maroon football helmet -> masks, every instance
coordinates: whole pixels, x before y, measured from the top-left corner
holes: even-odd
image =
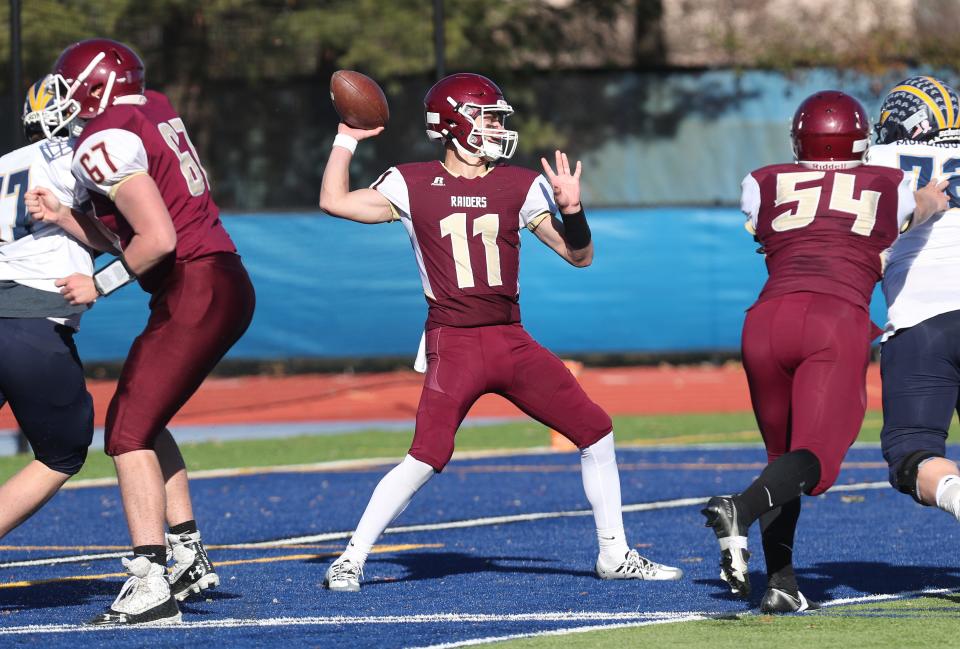
[[[848,168],[861,164],[868,146],[870,126],[866,110],[858,100],[842,92],[832,90],[817,92],[803,101],[798,108],[793,119],[791,135],[795,157],[802,165],[816,169],[831,169]]]
[[[453,143],[461,153],[490,160],[507,159],[515,153],[519,133],[503,128],[506,118],[513,113],[513,109],[505,100],[500,88],[489,79],[481,75],[469,73],[458,73],[443,78],[430,89],[424,99],[427,133],[428,137]],[[494,119],[500,123],[498,127],[490,126]]]
[[[57,99],[62,108],[69,106],[69,119],[90,119],[102,113],[108,106],[113,105],[118,97],[143,94],[144,88],[144,64],[138,55],[127,45],[108,39],[91,39],[76,43],[66,48],[55,63],[53,74],[55,78]]]

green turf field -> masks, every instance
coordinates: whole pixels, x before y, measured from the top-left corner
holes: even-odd
[[[194,470],[310,463],[335,460],[389,457],[401,458],[409,447],[412,433],[372,431],[336,435],[306,435],[293,438],[184,444],[181,448],[189,469]],[[759,443],[760,439],[752,413],[724,413],[614,418],[617,444],[656,444]],[[544,427],[533,422],[518,422],[463,429],[457,436],[457,451],[468,451],[538,447],[549,445],[549,433]],[[112,461],[99,451],[93,451],[77,479],[114,476]],[[0,481],[4,481],[30,460],[29,456],[0,457]],[[869,412],[859,439],[865,441],[878,441],[881,422],[880,413]]]
[[[606,649],[633,649],[637,647],[655,647],[659,649],[706,647],[713,649],[739,649],[769,647],[780,649],[899,649],[910,647],[927,649],[956,646],[957,621],[960,616],[960,596],[950,594],[937,597],[925,597],[887,602],[832,607],[800,615],[776,616],[747,614],[723,619],[653,625],[642,627],[510,641],[493,645],[513,649],[542,649],[559,646],[569,649],[584,649],[598,647]]]

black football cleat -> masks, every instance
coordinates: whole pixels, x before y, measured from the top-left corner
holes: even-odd
[[[760,606],[760,612],[767,614],[796,613],[814,610],[818,610],[820,607],[818,603],[809,601],[798,591],[794,594],[787,591],[776,588],[769,587],[764,594]]]
[[[720,546],[720,577],[730,588],[732,593],[741,599],[748,599],[750,594],[748,563],[750,556],[747,535],[749,530],[740,524],[736,507],[732,498],[726,497],[712,497],[700,512],[706,517],[705,526],[713,529]]]
[[[207,589],[219,586],[220,581],[202,543],[199,532],[179,534],[167,534],[166,539],[169,549],[169,557],[175,561],[167,577],[173,595],[177,601],[182,601],[192,594],[198,594]]]

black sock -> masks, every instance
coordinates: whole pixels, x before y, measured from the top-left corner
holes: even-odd
[[[795,595],[798,591],[792,560],[795,532],[801,509],[801,498],[798,498],[760,516],[760,525],[768,578],[768,587],[777,588]]]
[[[169,527],[169,532],[176,535],[185,534],[189,534],[197,532],[198,528],[195,520],[192,519]]]
[[[818,458],[810,451],[803,449],[789,452],[769,464],[755,481],[742,493],[734,498],[742,524],[748,527],[764,513],[792,501],[815,487],[820,479],[821,468]]]
[[[151,562],[162,566],[166,566],[166,545],[144,545],[142,546],[134,546],[133,551],[134,555],[147,557]]]

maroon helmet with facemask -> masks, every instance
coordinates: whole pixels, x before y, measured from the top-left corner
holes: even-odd
[[[842,92],[831,90],[817,92],[803,101],[794,115],[791,132],[795,157],[802,165],[816,169],[830,169],[847,168],[861,164],[869,142],[870,125],[866,110],[858,100]]]
[[[430,138],[453,143],[461,153],[491,160],[510,158],[515,153],[518,137],[517,132],[503,128],[507,116],[513,114],[513,109],[505,100],[500,88],[489,79],[481,75],[469,73],[458,73],[443,78],[430,89],[424,99],[427,133]],[[487,116],[495,116],[499,126],[492,127]]]
[[[120,96],[141,95],[144,90],[144,64],[138,55],[127,45],[108,39],[90,39],[73,44],[64,50],[55,64],[53,72],[56,82],[57,103],[71,105],[70,119],[76,118],[86,120],[98,116]]]

